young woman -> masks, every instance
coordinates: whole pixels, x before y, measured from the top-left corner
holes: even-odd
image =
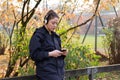
[[[54,31],[57,26],[59,19],[58,15],[52,10],[48,11],[48,12],[44,18],[44,25],[41,27],[37,29],[36,30],[33,35],[30,41],[29,49],[30,51],[30,55],[33,61],[34,59],[36,66],[36,73],[38,80],[63,80],[64,78],[64,59],[67,54],[67,51],[62,51],[61,48],[61,42],[60,37],[54,32],[56,31]]]

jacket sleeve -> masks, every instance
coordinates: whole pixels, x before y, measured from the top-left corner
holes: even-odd
[[[46,51],[42,51],[41,48],[41,43],[44,36],[42,34],[34,33],[30,41],[29,48],[30,54],[30,58],[31,56],[32,60],[37,61],[42,60],[46,58],[48,58],[48,52]]]

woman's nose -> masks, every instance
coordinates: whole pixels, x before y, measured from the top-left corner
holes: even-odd
[[[54,24],[55,27],[57,27],[57,24]]]

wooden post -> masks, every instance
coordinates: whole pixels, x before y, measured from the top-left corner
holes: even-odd
[[[93,72],[91,68],[88,68],[87,71],[87,75],[88,73],[89,80],[93,80]]]
[[[89,68],[88,67],[87,71],[89,79],[90,80],[94,80],[94,74],[97,73],[98,69],[97,71],[97,68],[91,68],[93,67]]]

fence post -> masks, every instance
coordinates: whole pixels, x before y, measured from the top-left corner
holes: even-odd
[[[89,80],[93,80],[93,73],[91,68],[87,68],[87,72],[89,79]]]
[[[88,68],[87,71],[89,78],[89,80],[93,80],[94,79],[94,75],[97,71],[97,68]]]
[[[92,69],[88,69],[89,71],[89,75],[88,73],[89,79],[89,80],[93,80],[94,76],[93,74],[93,70]]]

